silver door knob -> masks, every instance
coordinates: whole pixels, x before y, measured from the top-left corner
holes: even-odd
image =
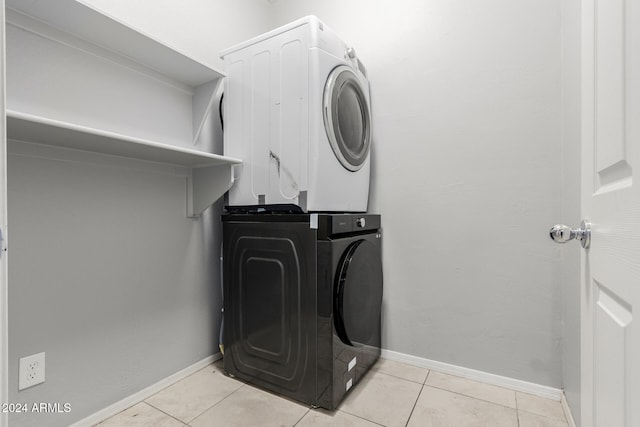
[[[590,244],[591,226],[589,222],[583,220],[579,229],[572,229],[571,227],[561,224],[557,224],[550,229],[550,238],[557,243],[565,243],[571,240],[576,239],[580,241],[583,248],[587,249]]]

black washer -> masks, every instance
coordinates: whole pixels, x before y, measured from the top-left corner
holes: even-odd
[[[311,405],[334,410],[344,397],[363,377],[380,356],[382,294],[383,290],[380,215],[356,214],[249,213],[245,211],[223,215],[224,357],[224,368],[230,374],[259,386]]]

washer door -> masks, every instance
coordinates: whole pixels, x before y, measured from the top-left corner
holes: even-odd
[[[383,284],[382,271],[382,266],[379,247],[366,240],[358,240],[348,246],[341,259],[336,274],[334,296],[334,322],[337,334],[344,343],[352,346],[369,345],[373,346],[379,345],[377,335],[380,325]]]
[[[366,88],[363,88],[359,79],[352,69],[345,65],[340,65],[332,70],[325,85],[323,105],[325,129],[332,148],[340,163],[349,171],[358,171],[363,165],[369,153],[371,136],[370,111],[365,94]]]

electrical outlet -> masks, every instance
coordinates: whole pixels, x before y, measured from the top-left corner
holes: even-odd
[[[19,390],[21,390],[45,382],[45,353],[43,352],[38,354],[33,355],[22,358],[19,361]]]

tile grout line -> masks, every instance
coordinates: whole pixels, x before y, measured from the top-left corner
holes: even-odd
[[[565,419],[561,419],[552,417],[538,413],[525,410],[519,409],[517,414],[524,413],[535,416],[540,417],[549,420],[562,422],[568,425],[569,425],[565,414]]]
[[[161,389],[157,391],[152,395],[138,401],[134,403],[94,425],[96,426],[101,424],[113,418],[137,405],[142,403],[146,404],[151,407],[176,420],[185,425],[187,424],[168,413],[157,407],[148,402],[147,399],[160,393],[180,382],[194,375],[200,371],[214,365],[216,361],[214,361],[195,371],[181,379],[172,383],[167,385]]]
[[[427,382],[429,377],[431,374],[432,370],[430,368],[427,372],[427,375],[426,375],[424,380],[422,384],[423,386],[426,385]]]
[[[518,393],[522,393],[524,392],[517,392],[516,390],[516,407],[518,418],[518,427],[520,427],[520,412],[525,413],[533,415],[542,417],[546,419],[557,421],[564,421],[569,427],[569,423],[567,417],[563,407],[563,411],[564,420],[559,420],[556,418],[551,417],[541,414],[518,408],[518,400],[517,395]]]
[[[566,414],[564,413],[565,419],[560,419],[534,412],[518,408],[517,391],[502,387],[506,390],[512,391],[516,393],[515,402],[515,408],[477,397],[458,392],[426,383],[426,379],[424,386],[444,391],[466,397],[472,399],[478,400],[486,403],[503,407],[509,409],[513,409],[517,412],[518,427],[520,426],[520,413],[525,413],[544,418],[548,420],[564,422],[568,425],[566,418]],[[552,399],[542,398],[547,400],[551,400],[555,402],[556,401]],[[429,373],[431,373],[431,369]]]
[[[185,422],[181,420],[161,409],[146,400],[155,396],[173,386],[178,383],[183,381],[193,376],[197,373],[201,371],[210,367],[214,367],[216,361],[214,361],[209,364],[195,371],[183,378],[173,383],[168,385],[147,398],[143,399],[120,412],[110,417],[106,420],[103,420],[103,422],[113,418],[119,414],[132,407],[138,404],[143,403],[157,410],[171,418],[176,420],[184,425],[188,426],[193,419],[192,418],[189,422]],[[207,411],[205,410],[203,413]],[[216,370],[220,371],[219,369]]]
[[[519,411],[517,408],[517,400],[516,403],[516,408],[511,407],[493,402],[487,400],[457,392],[439,387],[431,385],[426,384],[426,379],[425,383],[421,391],[426,387],[428,387],[439,390],[447,392],[468,398],[468,399],[472,399],[492,405],[498,406],[504,408],[514,410],[516,413],[516,417],[517,427],[520,427]],[[408,421],[406,426],[404,427],[408,427]],[[412,412],[413,415],[413,409]]]
[[[183,423],[189,427],[191,427],[191,423],[208,411],[222,402],[228,398],[233,394],[237,392],[247,384],[247,383],[239,379],[229,376],[224,370],[224,368],[221,369],[215,366],[215,362],[208,366],[212,366],[217,370],[215,371],[219,373],[225,377],[238,381],[241,385],[223,398],[218,401],[212,405],[208,407],[202,411],[196,416],[191,418],[187,423]],[[223,360],[222,358],[218,360]]]
[[[426,383],[431,372],[434,371],[441,373],[441,371],[430,369],[424,385],[426,386],[456,394],[488,403],[501,406],[507,408],[516,410],[518,415],[518,424],[520,418],[519,414],[522,412],[542,417],[546,419],[557,421],[563,421],[568,424],[566,414],[563,409],[564,420],[542,414],[518,408],[518,401],[517,394],[519,393],[530,394],[511,389],[506,387],[494,385],[471,379],[459,377],[472,381],[500,388],[514,393],[515,401],[515,407],[512,407],[491,401],[478,397],[469,395],[459,392]],[[554,401],[556,400],[539,396],[535,396],[542,399]],[[448,375],[452,374],[445,374]]]
[[[405,424],[405,427],[407,427],[410,421],[416,406],[419,399],[424,389],[425,385],[423,384],[413,405],[409,416]],[[425,381],[426,383],[426,379],[425,377]],[[428,378],[428,373],[427,376]]]
[[[312,409],[310,406],[305,413],[293,424],[293,427],[297,426],[302,420]]]
[[[331,412],[340,413],[360,419],[369,423],[374,424],[381,427],[386,427],[386,426],[377,422],[349,412],[343,410],[337,409],[334,410],[329,412]],[[314,407],[310,407],[303,417],[294,424],[294,427],[298,425],[302,420],[309,412],[314,411]],[[324,409],[320,407],[319,407],[315,409]]]
[[[175,420],[179,422],[184,425],[188,425],[189,424],[179,419],[163,410],[155,406],[150,403],[145,401],[142,401],[138,403],[143,403],[158,411]]]
[[[507,386],[494,384],[490,383],[480,380],[447,373],[436,369],[431,369],[430,372],[436,372],[443,375],[448,376],[478,384],[484,386],[488,386],[494,388],[498,388],[507,391],[515,393],[524,393],[512,388]],[[539,397],[543,399],[552,400],[556,400],[541,396],[531,395],[534,396]],[[530,394],[529,392],[524,394]]]
[[[421,383],[416,381],[410,380],[406,378],[400,377],[380,371],[368,371],[376,374],[380,374],[403,381],[419,385],[421,385],[420,391],[413,406],[407,422],[408,423],[410,419],[418,399],[424,387],[424,383]],[[376,422],[347,411],[345,410],[337,410],[339,411],[356,417],[364,420],[371,423],[385,427],[385,426]],[[428,369],[427,375],[424,379],[425,383],[430,372]]]
[[[186,424],[190,426],[193,421],[194,421],[205,413],[221,403],[227,399],[232,395],[236,393],[241,389],[247,385],[246,383],[242,383],[242,385],[230,393],[226,396],[198,414],[198,415],[190,419]]]
[[[187,423],[186,423],[172,415],[166,412],[159,408],[158,408],[144,400],[138,403],[138,404],[142,403],[147,405],[156,410],[177,421],[184,425],[187,425]]]
[[[514,392],[515,401],[516,407],[516,414],[518,427],[520,427],[520,411],[518,407],[518,398],[517,393],[519,392]]]
[[[395,378],[411,382],[417,384],[424,385],[424,382],[421,382],[409,379],[396,375],[379,371],[375,372],[378,373],[382,374]],[[426,377],[425,380],[426,382]]]
[[[426,376],[425,378],[422,382],[411,379],[401,376],[392,373],[386,372],[380,368],[376,369],[371,368],[371,369],[367,371],[367,375],[370,373],[379,373],[383,374],[408,381],[424,385],[426,381]],[[427,377],[431,370],[432,369],[419,367],[408,365],[406,366],[410,366],[422,369],[427,371]],[[395,362],[401,364],[403,363],[401,362]]]
[[[437,386],[425,383],[424,386],[447,392],[466,397],[467,398],[474,399],[486,403],[494,405],[503,407],[508,409],[517,410],[519,409],[513,407],[487,400],[486,399],[473,396],[451,390]],[[517,407],[517,402],[516,405]]]
[[[336,410],[336,412],[341,412],[368,422],[373,424],[378,425],[382,427],[386,427],[385,425],[381,424],[380,423],[363,417],[346,411],[340,410]]]
[[[420,391],[415,401],[408,418],[405,424],[405,427],[408,427],[408,425],[410,421],[418,401],[423,391],[429,376],[431,373],[431,369],[429,369],[422,384]]]
[[[417,384],[424,385],[424,382],[421,382],[409,379],[381,371],[367,371],[367,376],[369,373],[376,374],[380,374],[405,381],[411,382]],[[424,381],[426,382],[426,377]]]
[[[181,420],[159,408],[151,403],[145,400],[141,401],[156,409],[163,413],[164,413],[180,422],[185,425],[190,426],[190,423],[194,421],[194,420],[202,415],[209,410],[228,398],[230,396],[235,393],[242,388],[246,384],[242,384],[241,386],[236,389],[220,400],[216,402],[199,413],[195,416],[191,418],[186,422]],[[149,397],[150,398],[156,395],[154,395]]]

